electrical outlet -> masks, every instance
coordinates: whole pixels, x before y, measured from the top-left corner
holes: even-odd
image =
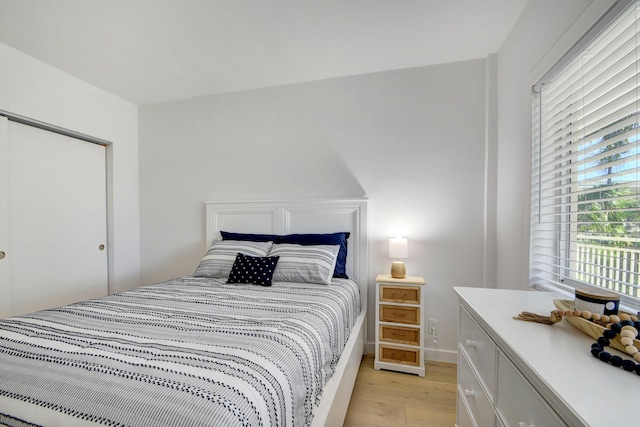
[[[440,321],[437,319],[429,319],[428,326],[428,330],[429,334],[434,335],[439,335],[440,327]]]

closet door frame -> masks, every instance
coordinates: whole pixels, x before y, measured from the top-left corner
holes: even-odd
[[[10,260],[11,250],[9,238],[10,229],[9,218],[9,155],[8,132],[8,118],[0,115],[0,255],[2,258],[0,260],[0,319],[11,315],[12,298],[11,289],[11,277]]]

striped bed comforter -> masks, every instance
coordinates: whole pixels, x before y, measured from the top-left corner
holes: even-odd
[[[334,279],[330,286],[276,283],[271,287],[248,285],[227,285],[223,281],[189,276],[98,299],[17,317],[0,320],[0,425],[80,425],[95,424],[113,426],[300,426],[310,424],[324,384],[331,375],[360,309],[358,286],[352,280]]]

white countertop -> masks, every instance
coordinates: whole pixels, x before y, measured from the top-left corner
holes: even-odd
[[[640,389],[640,375],[606,364],[591,355],[590,346],[595,341],[564,320],[552,326],[537,323],[513,320],[522,310],[548,316],[554,308],[553,298],[567,299],[560,295],[546,292],[456,287],[456,291],[463,305],[555,410],[572,425],[584,425],[596,427],[636,425],[638,417],[636,394]],[[609,348],[610,353],[629,357]]]

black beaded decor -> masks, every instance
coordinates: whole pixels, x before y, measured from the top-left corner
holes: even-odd
[[[629,339],[640,338],[637,327],[640,322],[634,322],[630,320],[624,320],[620,322],[611,324],[608,329],[605,329],[602,336],[598,338],[597,342],[593,343],[590,350],[592,355],[600,360],[613,366],[621,368],[629,372],[634,372],[640,376],[640,363],[635,363],[640,361],[640,351],[631,343],[626,348],[626,353],[633,357],[633,360],[623,358],[605,351],[605,348],[609,346],[612,339],[614,339],[618,334],[622,334]]]

